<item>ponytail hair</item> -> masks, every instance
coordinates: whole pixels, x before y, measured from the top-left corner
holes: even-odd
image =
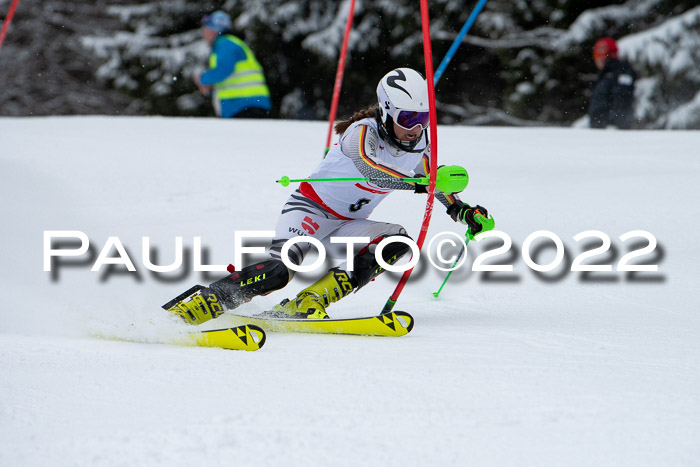
[[[373,118],[376,116],[378,108],[378,103],[368,108],[356,112],[348,119],[335,122],[334,129],[337,134],[343,134],[349,127],[353,123],[360,120],[367,118]]]

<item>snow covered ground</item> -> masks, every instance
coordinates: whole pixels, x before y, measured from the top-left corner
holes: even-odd
[[[234,230],[273,230],[278,212],[291,191],[273,182],[281,176],[305,177],[320,160],[327,126],[320,122],[147,118],[67,117],[55,118],[0,119],[1,219],[0,242],[0,466],[336,465],[340,466],[509,465],[697,465],[700,452],[700,292],[699,132],[628,132],[554,128],[534,129],[439,127],[439,160],[466,166],[472,180],[461,198],[486,206],[513,247],[484,264],[513,264],[512,272],[471,272],[476,257],[503,244],[498,238],[470,244],[467,263],[452,276],[438,299],[432,298],[444,276],[423,258],[395,308],[411,312],[417,320],[411,335],[400,338],[270,334],[264,349],[251,353],[153,344],[183,331],[159,306],[191,285],[211,282],[221,274],[192,271],[195,236],[201,238],[204,264],[225,265],[233,260]],[[328,310],[335,317],[377,314],[396,284],[398,275],[386,275]],[[394,192],[372,217],[402,223],[416,238],[423,214],[425,196]],[[87,254],[54,262],[51,273],[44,271],[44,232],[82,231],[91,241]],[[603,244],[596,236],[575,241],[575,235],[592,229],[611,240],[611,249],[582,264],[610,264],[610,272],[571,272],[574,258]],[[658,265],[658,272],[618,272],[623,256],[650,243],[640,236],[623,242],[619,236],[640,229],[654,236],[658,246],[629,264]],[[552,241],[541,237],[526,248],[527,236],[544,229],[560,237],[565,254],[560,267],[540,274],[525,262],[523,251],[541,266],[556,260]],[[176,259],[175,237],[183,237],[184,265],[171,273],[153,273],[143,265],[142,237],[149,237],[153,263],[167,266]],[[285,290],[254,300],[248,309],[257,312],[296,292],[317,275],[298,276]],[[464,234],[437,206],[427,238],[449,231]],[[106,262],[119,255],[110,237],[118,237],[137,272]],[[92,338],[95,333],[142,341],[134,343]],[[77,248],[76,242],[53,247]]]

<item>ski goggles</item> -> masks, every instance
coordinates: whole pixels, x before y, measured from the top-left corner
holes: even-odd
[[[420,125],[425,130],[429,125],[430,119],[429,112],[420,112],[405,110],[398,110],[395,115],[394,122],[400,127],[405,130],[412,130],[416,125]]]

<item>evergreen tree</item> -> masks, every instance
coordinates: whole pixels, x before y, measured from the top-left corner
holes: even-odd
[[[0,53],[0,115],[42,115],[57,114],[214,115],[208,99],[198,93],[192,78],[206,67],[209,51],[200,34],[200,18],[205,14],[221,8],[233,16],[235,33],[248,43],[264,67],[272,95],[274,117],[327,119],[349,0],[251,0],[142,2],[137,4],[122,0],[79,2],[23,0]],[[622,57],[630,61],[640,74],[637,113],[642,128],[700,128],[700,73],[696,64],[700,59],[700,9],[689,0],[536,0],[490,0],[437,85],[438,114],[443,123],[515,125],[570,125],[585,116],[591,85],[597,73],[591,55],[593,42],[608,35],[618,40]],[[424,69],[419,4],[414,0],[357,0],[338,115],[341,119],[361,107],[373,104],[375,84],[386,71],[401,65]],[[431,0],[430,7],[434,67],[438,66],[477,1]],[[0,0],[1,13],[9,7],[8,0]]]

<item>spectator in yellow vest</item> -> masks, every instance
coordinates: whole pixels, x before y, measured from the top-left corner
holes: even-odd
[[[246,43],[231,33],[232,22],[229,15],[221,10],[202,18],[202,37],[211,47],[209,62],[209,69],[194,79],[201,93],[212,97],[212,103],[217,116],[224,118],[263,118],[268,116],[271,107],[269,90],[266,84],[263,69]]]

